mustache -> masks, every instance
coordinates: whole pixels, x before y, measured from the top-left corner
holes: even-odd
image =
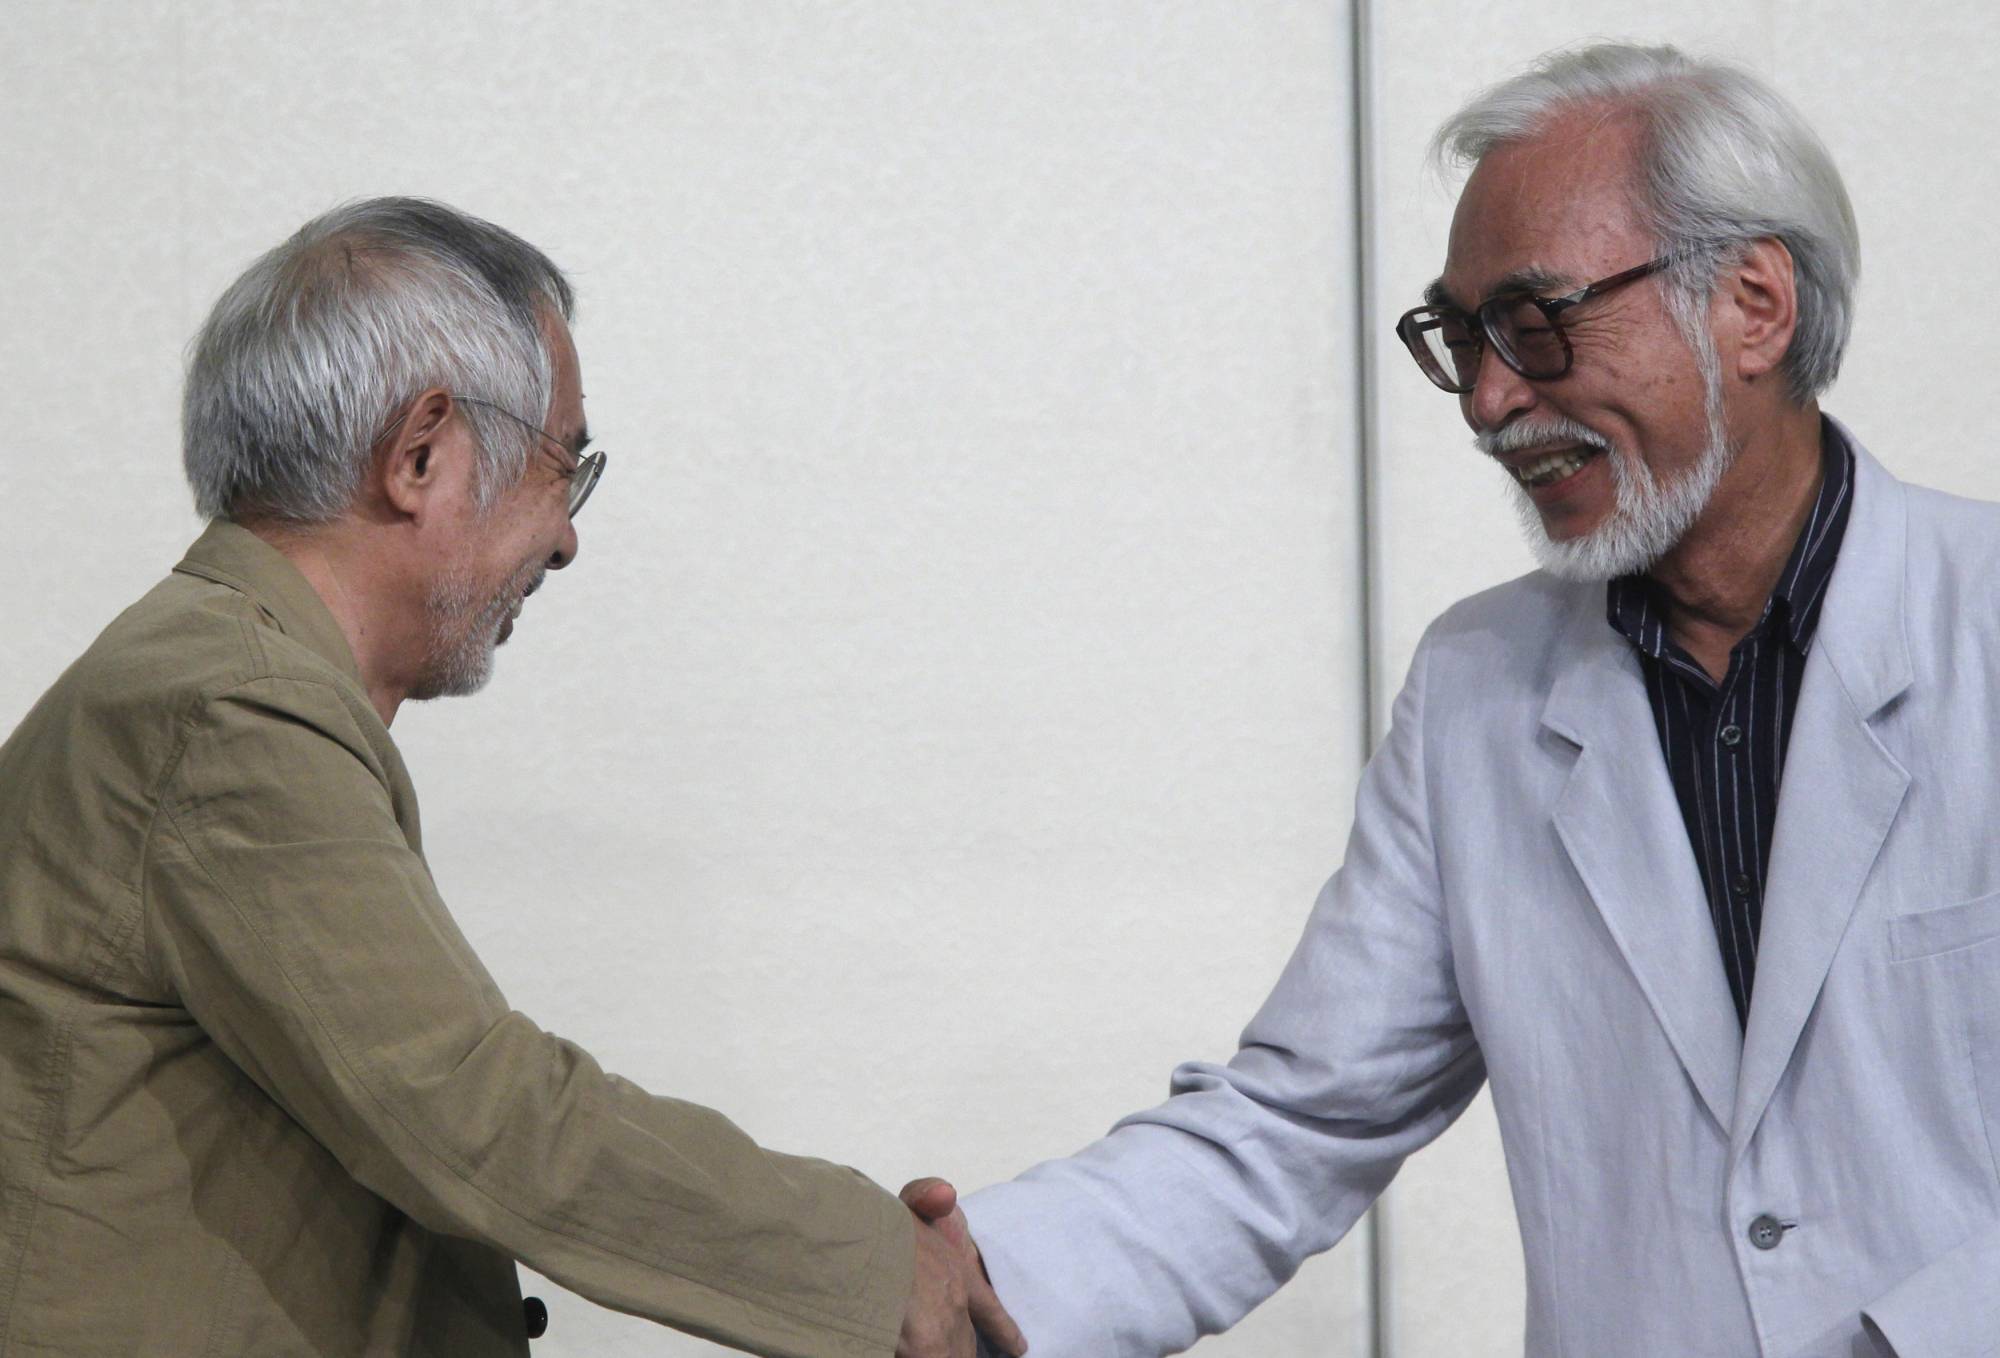
[[[1599,452],[1610,451],[1610,441],[1590,428],[1566,417],[1553,416],[1535,423],[1517,422],[1481,432],[1474,437],[1473,444],[1477,450],[1490,457],[1559,445],[1580,445]]]

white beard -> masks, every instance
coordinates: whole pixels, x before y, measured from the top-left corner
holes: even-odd
[[[409,695],[412,700],[469,695],[478,692],[490,679],[500,632],[524,594],[540,584],[541,570],[534,562],[482,600],[476,581],[462,563],[455,563],[434,581],[426,602],[431,624],[431,637],[422,681]]]
[[[1583,425],[1559,417],[1535,426],[1510,426],[1478,436],[1474,445],[1487,454],[1553,443],[1575,443],[1597,448],[1609,461],[1615,489],[1615,507],[1602,523],[1580,536],[1558,541],[1549,537],[1533,499],[1509,472],[1507,479],[1524,535],[1541,568],[1559,579],[1597,583],[1648,570],[1676,546],[1701,515],[1737,452],[1729,439],[1722,411],[1720,375],[1712,340],[1704,333],[1694,348],[1703,379],[1708,441],[1695,465],[1676,480],[1663,484],[1638,456]]]

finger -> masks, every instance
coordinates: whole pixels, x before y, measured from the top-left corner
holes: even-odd
[[[972,1322],[985,1337],[1008,1358],[1021,1358],[1028,1350],[1027,1340],[990,1285],[983,1277],[970,1277],[966,1280],[968,1309]]]
[[[949,1181],[934,1176],[914,1180],[904,1186],[899,1197],[908,1208],[927,1221],[933,1221],[951,1215],[957,1202],[955,1189]]]

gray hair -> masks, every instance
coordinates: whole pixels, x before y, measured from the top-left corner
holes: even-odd
[[[206,517],[269,517],[306,525],[332,521],[351,506],[374,446],[403,405],[431,386],[490,404],[539,429],[552,400],[553,362],[543,326],[573,319],[574,293],[560,270],[535,247],[497,226],[427,199],[392,197],[349,202],[316,218],[258,260],[223,293],[192,344],[183,401],[183,460],[198,510]],[[474,492],[484,508],[523,473],[536,436],[493,411],[463,404],[480,450]]]
[[[1858,235],[1848,194],[1826,148],[1789,102],[1753,74],[1722,61],[1692,58],[1673,48],[1608,43],[1546,55],[1527,71],[1482,92],[1443,124],[1431,143],[1437,166],[1474,166],[1496,147],[1532,138],[1557,113],[1596,105],[1636,113],[1642,122],[1637,210],[1640,222],[1657,237],[1659,253],[1677,258],[1667,276],[1673,313],[1684,335],[1707,334],[1707,306],[1722,271],[1740,261],[1750,243],[1772,237],[1783,243],[1794,260],[1797,298],[1796,331],[1781,366],[1789,397],[1804,405],[1833,382],[1848,340],[1859,265]]]

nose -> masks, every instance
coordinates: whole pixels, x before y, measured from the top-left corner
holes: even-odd
[[[1488,344],[1482,350],[1473,389],[1460,397],[1463,418],[1476,433],[1495,429],[1532,407],[1538,398],[1534,384],[1507,365]]]
[[[565,518],[561,537],[548,558],[547,565],[550,570],[560,570],[572,562],[579,551],[579,540],[573,520]]]

